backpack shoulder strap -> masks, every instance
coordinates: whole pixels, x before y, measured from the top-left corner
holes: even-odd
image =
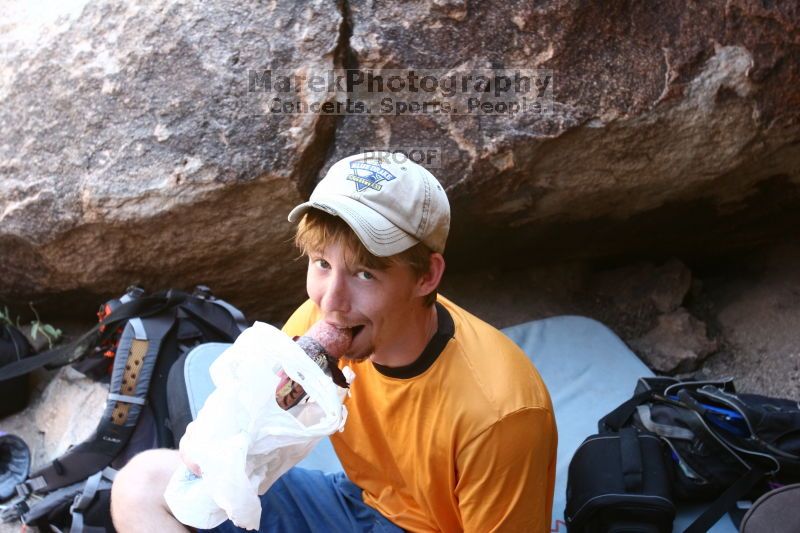
[[[175,322],[175,309],[147,318],[135,318],[128,321],[123,332],[114,362],[106,408],[96,431],[88,440],[72,448],[63,456],[31,475],[29,479],[17,487],[20,493],[46,493],[84,479],[108,466],[124,447],[134,430],[143,406],[146,401],[152,375],[158,356],[162,340],[172,328]]]
[[[765,477],[766,473],[755,466],[748,471],[732,485],[699,516],[694,521],[683,533],[704,533],[710,530],[712,526],[742,498]]]
[[[182,303],[181,309],[192,317],[219,334],[222,338],[229,342],[233,342],[243,330],[248,327],[243,314],[238,309],[224,301],[215,299],[211,300],[196,298],[191,298]]]
[[[37,369],[47,366],[62,366],[70,363],[80,358],[94,345],[99,337],[99,325],[95,325],[92,329],[74,341],[70,343],[18,361],[0,368],[0,381],[9,379],[27,374]]]
[[[221,306],[229,312],[240,333],[249,327],[249,325],[242,311],[226,301],[218,298],[216,298],[210,301],[216,305]]]
[[[110,490],[111,486],[116,475],[117,471],[111,468],[106,468],[89,477],[83,487],[82,492],[76,495],[70,508],[70,512],[72,519],[70,533],[87,533],[98,530],[105,532],[105,528],[99,528],[85,525],[84,514],[89,508],[98,492],[102,490]]]
[[[627,422],[636,410],[638,406],[651,400],[655,395],[655,391],[651,389],[639,393],[623,403],[598,421],[598,428],[600,433],[612,431],[619,431]]]

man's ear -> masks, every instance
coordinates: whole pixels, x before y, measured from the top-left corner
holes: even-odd
[[[417,286],[418,295],[423,296],[431,293],[438,287],[445,269],[445,260],[441,253],[433,252],[430,258],[430,267],[427,273],[424,274],[419,278]]]

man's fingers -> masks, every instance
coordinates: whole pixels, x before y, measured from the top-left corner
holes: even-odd
[[[202,477],[202,472],[199,465],[189,460],[181,453],[181,458],[185,466],[194,474],[198,477]]]
[[[202,472],[198,464],[190,460],[185,453],[183,449],[183,437],[179,445],[179,455],[182,461],[187,468],[194,474],[199,477],[202,477]]]

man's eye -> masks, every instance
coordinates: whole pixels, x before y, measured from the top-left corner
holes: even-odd
[[[314,262],[317,266],[321,268],[326,269],[330,267],[329,263],[326,260],[322,259],[316,259]]]
[[[357,277],[364,280],[370,280],[374,279],[374,276],[369,272],[365,271],[361,271],[357,273]]]

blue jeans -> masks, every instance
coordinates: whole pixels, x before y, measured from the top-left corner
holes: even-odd
[[[389,521],[377,511],[364,503],[361,496],[362,491],[341,472],[326,474],[317,470],[310,470],[294,467],[282,476],[261,498],[262,512],[259,531],[263,533],[270,532],[280,533],[351,532],[397,533],[404,531]],[[220,533],[243,533],[247,531],[236,526],[229,520],[209,531]]]

